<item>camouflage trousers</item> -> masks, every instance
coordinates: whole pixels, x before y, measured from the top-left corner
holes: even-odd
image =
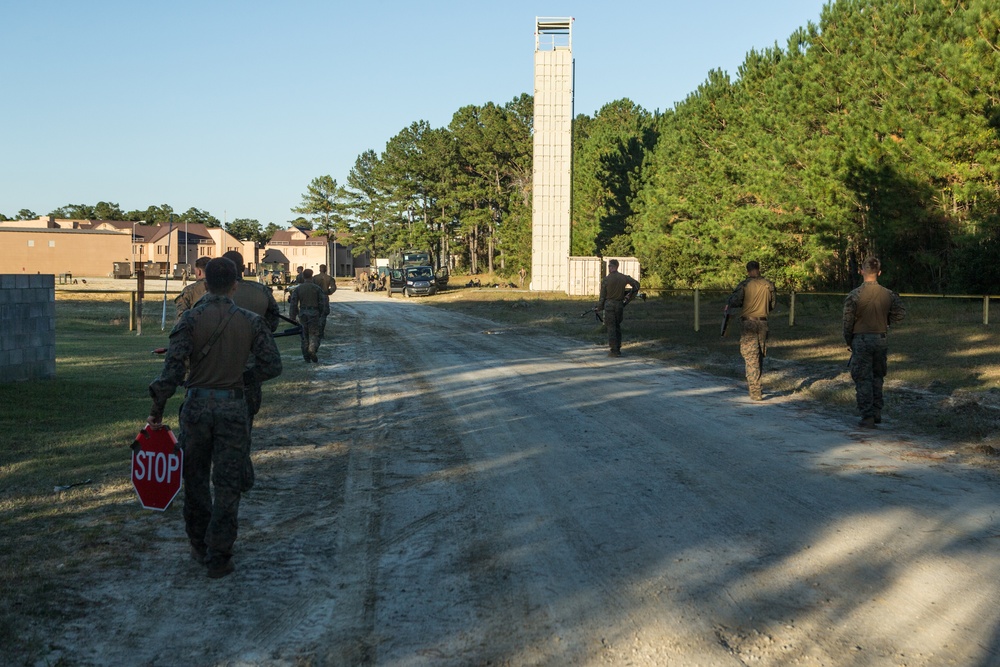
[[[604,314],[604,323],[607,331],[609,347],[611,352],[620,352],[622,338],[621,333],[621,323],[623,319],[624,304],[620,301],[607,300],[605,303]]]
[[[763,360],[766,355],[766,348],[768,332],[767,320],[741,320],[740,351],[745,363],[745,374],[747,379],[749,394],[758,396],[762,390],[761,381]]]
[[[242,493],[253,486],[254,476],[250,458],[250,437],[246,398],[185,398],[180,417],[180,442],[184,450],[184,513],[186,532],[192,544],[207,546],[210,556],[217,555],[227,558],[232,555],[232,548],[237,536],[239,505]]]
[[[255,415],[259,412],[262,402],[262,383],[258,381],[254,381],[245,385],[245,399],[247,404],[248,412],[249,425],[252,431],[253,422]]]
[[[887,372],[887,339],[885,334],[854,334],[852,342],[852,354],[850,362],[850,373],[855,384],[857,408],[863,418],[872,417],[881,412],[884,404],[883,391],[884,378]]]
[[[311,356],[317,353],[320,343],[321,322],[325,316],[320,315],[316,309],[308,308],[299,312],[298,319],[299,324],[302,326],[301,349],[304,359],[309,360]]]

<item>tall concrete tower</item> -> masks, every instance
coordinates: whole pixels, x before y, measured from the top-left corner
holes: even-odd
[[[531,289],[542,291],[567,291],[569,284],[569,268],[572,167],[572,123],[574,112],[574,62],[572,54],[572,18],[536,18],[534,70],[532,258]]]

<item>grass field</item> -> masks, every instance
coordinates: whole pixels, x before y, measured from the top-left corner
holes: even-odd
[[[32,655],[32,619],[71,614],[88,600],[67,592],[78,574],[107,564],[127,565],[152,540],[160,523],[139,507],[129,480],[130,444],[144,422],[149,406],[147,387],[163,363],[151,350],[166,344],[167,332],[160,330],[162,308],[154,300],[146,305],[142,337],[128,331],[128,293],[57,292],[56,378],[0,385],[0,543],[4,544],[5,565],[0,576],[0,646],[18,646],[18,655]],[[995,326],[983,326],[981,301],[910,299],[907,319],[891,333],[887,411],[896,423],[931,436],[960,453],[964,462],[994,468],[1000,350]],[[841,338],[841,296],[798,296],[795,327],[788,325],[787,297],[771,321],[771,341],[765,369],[765,394],[804,396],[853,418],[853,389],[846,372],[848,352]],[[624,326],[624,353],[662,359],[742,381],[742,362],[738,353],[738,321],[725,339],[718,336],[724,294],[702,295],[700,329],[695,332],[693,300],[690,294],[653,296],[628,306]],[[501,289],[467,289],[456,287],[421,303],[572,337],[595,346],[606,344],[602,328],[591,313],[581,317],[595,300]],[[307,379],[307,365],[296,364],[298,339],[285,338],[278,341],[287,361],[282,377],[265,384],[264,406],[257,424],[296,412],[295,397]],[[173,508],[156,519],[180,521]],[[179,396],[167,406],[167,416],[176,414]],[[626,370],[615,381],[628,382]]]

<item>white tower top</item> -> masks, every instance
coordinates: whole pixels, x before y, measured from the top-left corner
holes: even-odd
[[[556,18],[550,17],[536,17],[536,29],[535,33],[536,41],[535,51],[572,50],[572,25],[575,20],[571,17]]]

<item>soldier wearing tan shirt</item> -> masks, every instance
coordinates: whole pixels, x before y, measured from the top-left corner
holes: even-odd
[[[740,350],[745,363],[745,371],[750,399],[759,401],[763,399],[761,378],[763,360],[766,356],[766,349],[768,334],[768,316],[776,304],[776,291],[773,283],[761,276],[759,262],[749,261],[746,266],[747,270],[747,278],[740,282],[727,300],[727,308],[741,308],[741,327]]]

